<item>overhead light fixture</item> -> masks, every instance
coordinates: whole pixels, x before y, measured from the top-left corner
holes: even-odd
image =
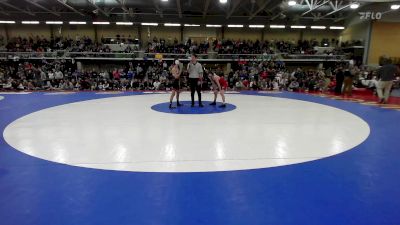
[[[288,5],[291,6],[293,6],[297,4],[297,2],[293,0],[289,0],[291,1],[288,1]]]
[[[293,26],[289,26],[293,29],[304,29],[307,27],[303,25],[291,25]]]
[[[109,22],[100,22],[96,21],[98,22],[93,22],[93,25],[108,25],[111,23]]]
[[[111,23],[109,22],[102,22],[96,21],[91,23],[94,25],[108,25]]]
[[[311,26],[311,29],[326,29],[326,26]]]
[[[141,25],[146,26],[158,26],[158,23],[141,23]]]
[[[281,28],[279,29],[285,28],[285,25],[270,25],[270,28],[276,29],[274,28]]]
[[[227,3],[227,0],[219,0],[219,2],[223,4]]]
[[[330,26],[329,29],[334,30],[342,30],[346,28],[342,26],[341,26]]]
[[[0,24],[15,24],[15,21],[0,21]]]
[[[206,27],[222,27],[222,25],[216,25],[210,24],[206,24]]]
[[[185,27],[200,27],[200,25],[198,24],[184,24]]]
[[[178,23],[164,23],[164,26],[176,27],[180,27],[182,25]]]
[[[249,28],[265,28],[265,25],[249,25]]]
[[[241,28],[244,26],[242,25],[237,25],[231,24],[233,25],[228,25],[229,28]]]
[[[391,5],[391,9],[394,10],[398,10],[400,7],[400,5]]]
[[[352,3],[350,6],[351,9],[356,9],[360,6],[359,3]]]
[[[40,22],[38,21],[23,21],[20,23],[25,24],[40,24]]]
[[[63,21],[46,21],[46,24],[63,24]]]
[[[127,25],[125,26],[133,25],[133,22],[116,22],[116,25]]]
[[[163,2],[168,2],[168,0],[160,0]]]
[[[74,25],[83,25],[87,23],[83,21],[82,21],[70,21],[69,24]]]

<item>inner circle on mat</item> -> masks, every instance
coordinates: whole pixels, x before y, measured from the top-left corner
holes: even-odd
[[[7,143],[17,150],[36,157],[54,162],[83,167],[101,169],[129,171],[164,172],[199,172],[240,170],[281,166],[317,160],[349,150],[363,142],[368,137],[370,130],[368,124],[356,115],[340,109],[325,105],[292,99],[250,95],[227,95],[226,101],[238,107],[228,113],[181,115],[169,113],[160,113],[151,109],[156,103],[168,101],[170,95],[154,94],[110,97],[66,104],[37,111],[20,118],[8,125],[4,131],[3,136]],[[183,102],[191,100],[189,93],[182,93],[180,98]],[[213,94],[203,94],[203,99],[208,101],[213,99]]]
[[[231,111],[237,108],[236,107],[236,106],[232,104],[226,103],[224,108],[223,106],[222,108],[222,103],[217,101],[216,105],[211,105],[209,104],[213,102],[211,101],[202,101],[203,107],[200,107],[197,101],[196,102],[193,107],[192,105],[191,107],[191,101],[182,101],[180,102],[181,106],[177,106],[176,101],[172,103],[172,107],[170,108],[170,102],[160,103],[152,106],[151,109],[152,109],[159,112],[177,114],[205,114],[222,113]]]

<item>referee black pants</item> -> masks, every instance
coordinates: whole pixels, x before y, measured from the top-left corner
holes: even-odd
[[[189,78],[189,82],[191,94],[191,97],[192,105],[194,105],[194,97],[195,91],[197,91],[199,104],[199,105],[203,104],[201,102],[201,85],[199,83],[199,78]]]

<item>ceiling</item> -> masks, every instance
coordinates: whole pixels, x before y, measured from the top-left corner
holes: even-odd
[[[68,21],[72,20],[85,21],[95,21],[99,20],[114,21],[149,22],[169,22],[209,24],[298,24],[306,25],[315,24],[343,24],[351,17],[356,16],[360,12],[370,11],[375,12],[385,12],[383,18],[387,17],[391,20],[398,21],[400,10],[390,10],[390,5],[397,1],[385,0],[376,1],[366,0],[359,0],[360,7],[354,10],[349,7],[352,2],[348,0],[297,0],[297,5],[289,6],[287,0],[228,0],[227,4],[222,4],[217,0],[169,0],[165,2],[158,0],[0,0],[0,20],[37,20],[41,21],[50,20],[57,20]]]

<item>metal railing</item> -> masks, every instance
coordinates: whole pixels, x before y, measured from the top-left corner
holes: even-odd
[[[90,60],[94,60],[98,59],[103,60],[150,60],[157,59],[159,55],[163,60],[173,60],[177,58],[185,61],[190,59],[190,54],[160,53],[147,53],[143,51],[134,51],[126,53],[124,52],[75,52],[64,50],[63,51],[45,52],[0,52],[0,59],[12,59],[16,60],[23,59],[71,59],[82,60],[86,59]],[[318,54],[314,55],[296,54],[287,54],[283,53],[275,54],[219,54],[215,52],[210,52],[207,54],[197,54],[199,60],[204,61],[227,61],[225,62],[244,60],[246,61],[251,60],[255,60],[259,61],[268,60],[295,61],[342,61],[348,59],[346,55],[334,55]]]
[[[13,59],[17,58],[24,59],[34,59],[36,58],[41,59],[39,58],[51,59],[60,58],[64,56],[66,51],[54,51],[52,52],[0,52],[0,58],[5,59]]]
[[[64,56],[64,57],[73,58],[98,58],[100,59],[105,58],[124,59],[133,59],[138,58],[141,52],[137,51],[133,52],[128,52],[130,53],[121,52],[66,52]]]

